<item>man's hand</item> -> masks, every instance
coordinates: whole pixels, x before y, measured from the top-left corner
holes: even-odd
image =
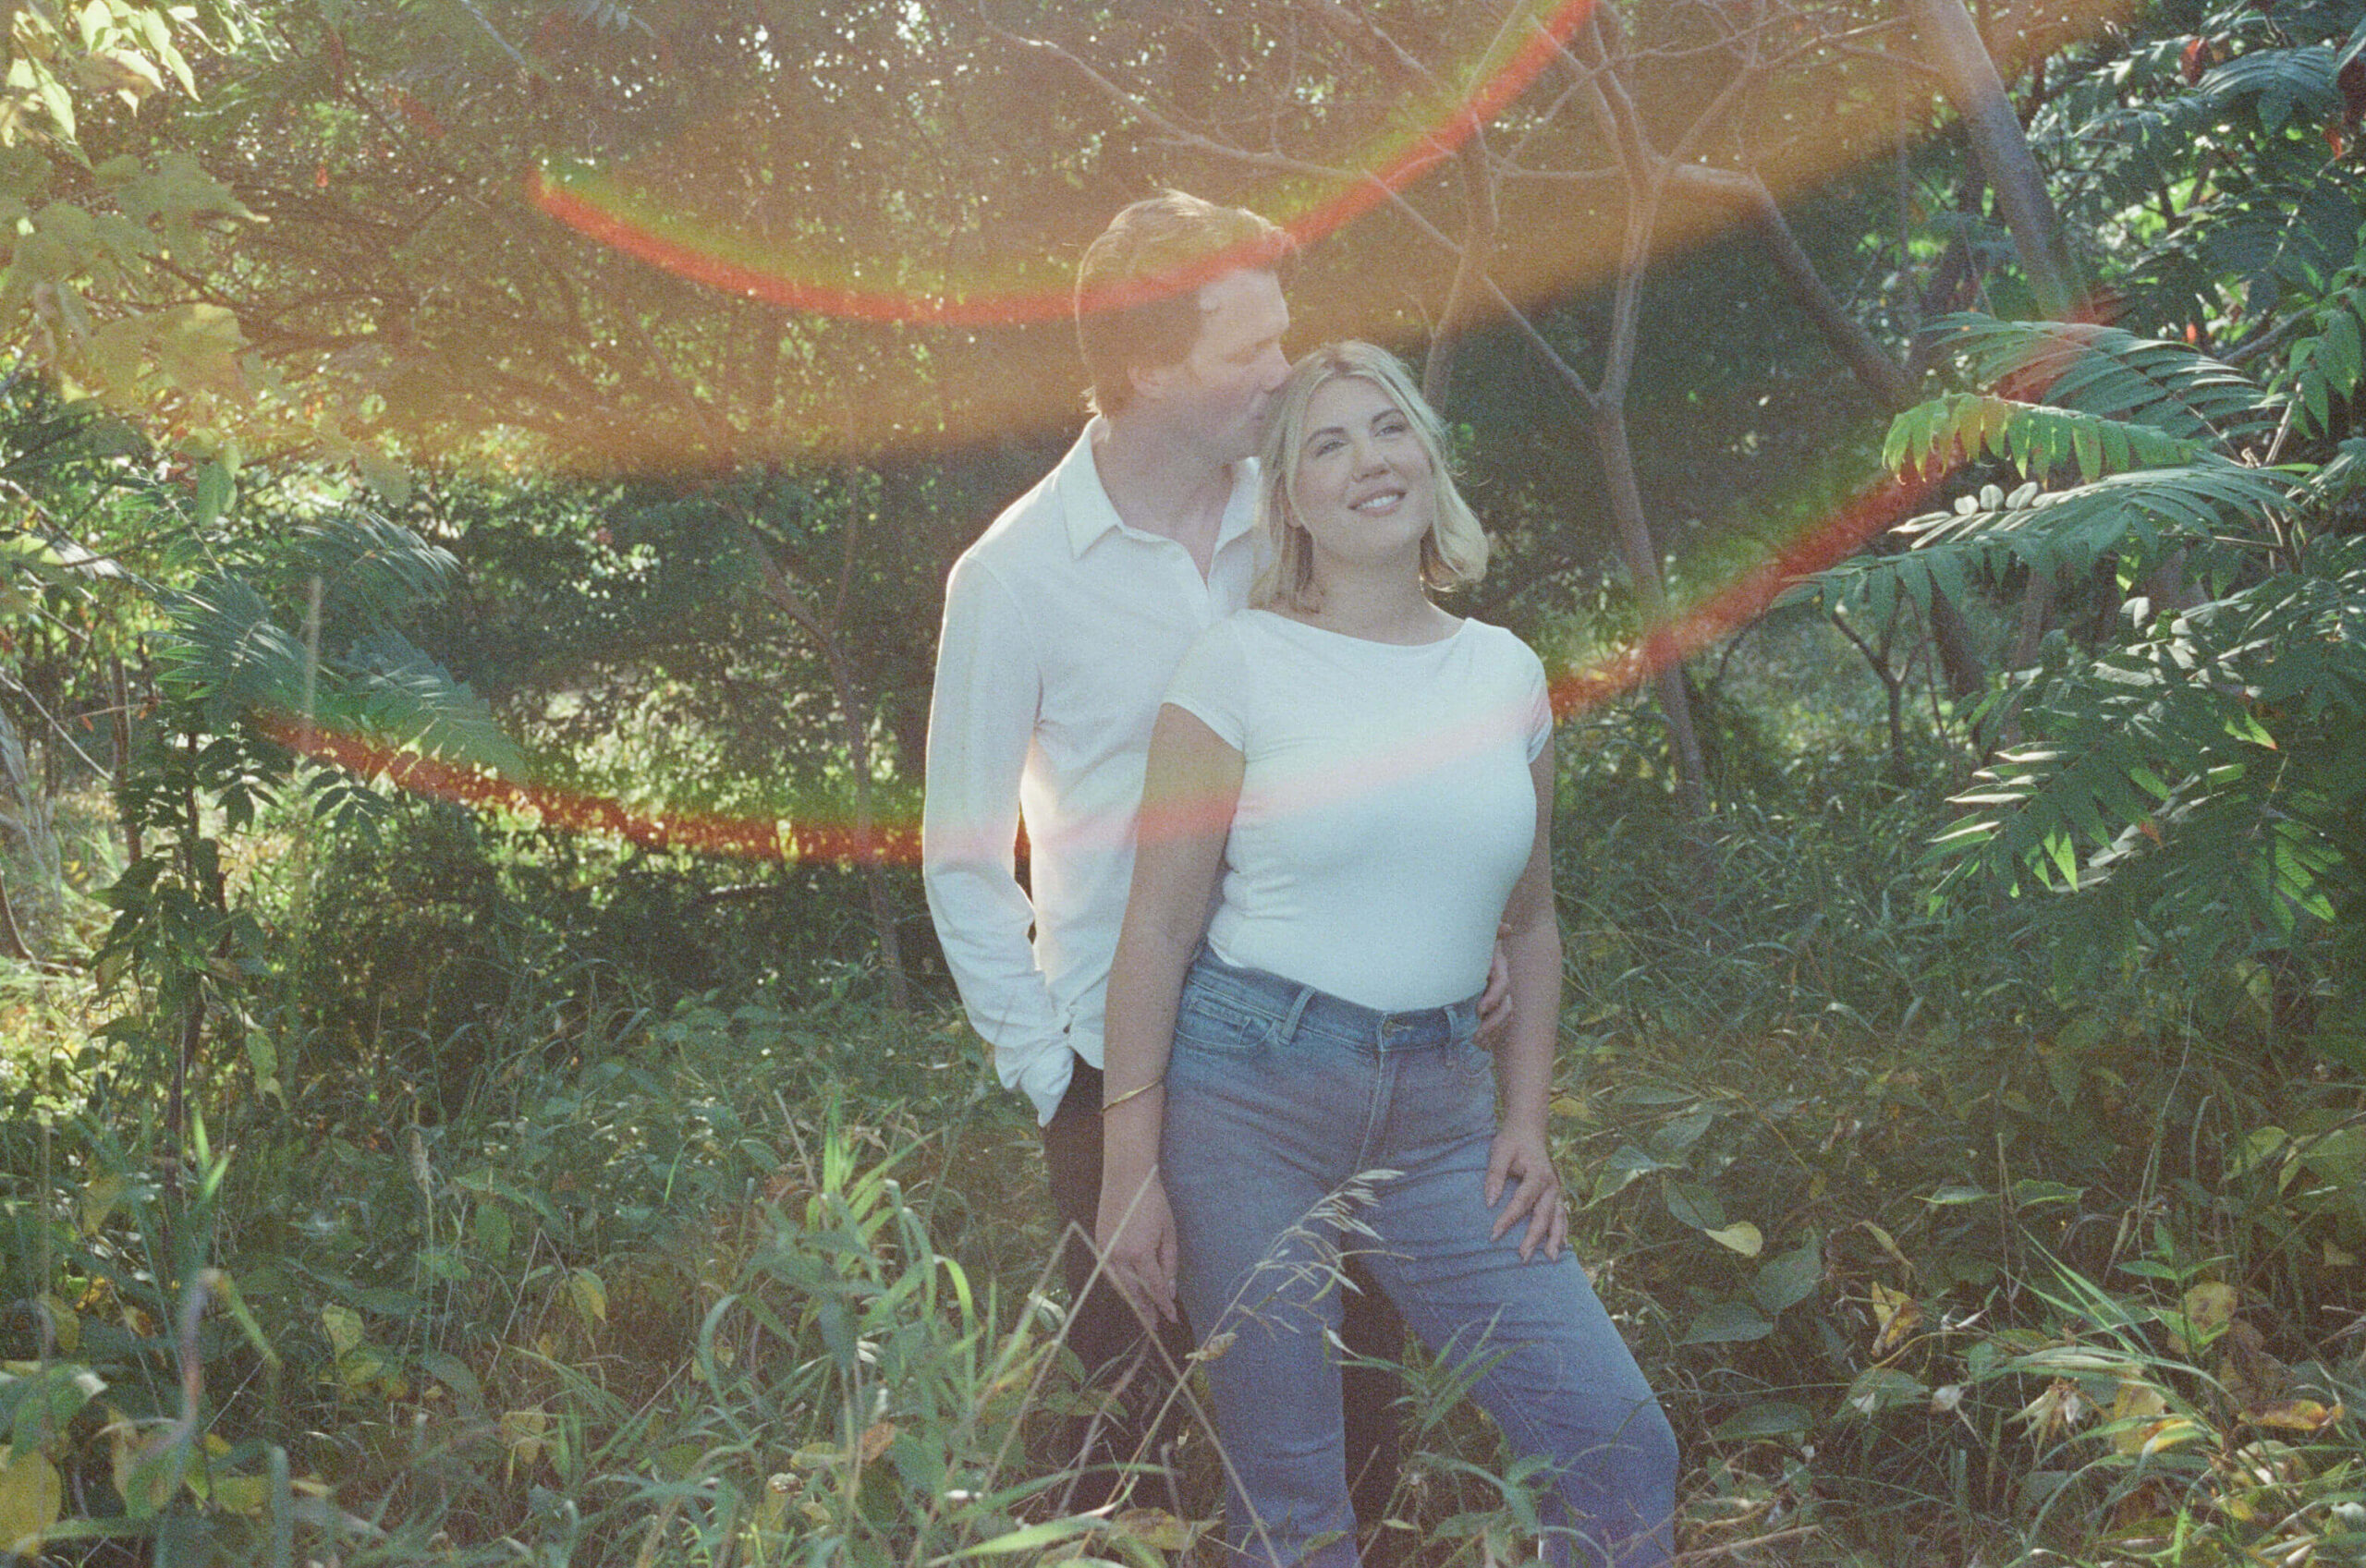
[[[1491,1049],[1513,1021],[1516,1011],[1511,995],[1510,970],[1503,933],[1501,930],[1493,951],[1486,982],[1478,1003],[1479,1019],[1476,1036],[1478,1041]]]
[[[1178,1319],[1175,1298],[1177,1259],[1175,1225],[1163,1183],[1153,1170],[1132,1192],[1120,1190],[1126,1184],[1104,1181],[1096,1223],[1096,1242],[1102,1253],[1106,1274],[1128,1296],[1146,1324]]]
[[[1541,1244],[1548,1259],[1557,1259],[1567,1238],[1567,1218],[1560,1181],[1548,1157],[1542,1130],[1527,1134],[1506,1127],[1492,1142],[1485,1183],[1485,1200],[1490,1209],[1505,1199],[1494,1223],[1489,1239],[1499,1239],[1525,1219],[1526,1228],[1518,1248],[1522,1261],[1530,1260]]]

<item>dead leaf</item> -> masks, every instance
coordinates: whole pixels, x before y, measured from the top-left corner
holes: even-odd
[[[1199,1347],[1190,1353],[1188,1359],[1197,1362],[1212,1362],[1221,1357],[1237,1340],[1237,1331],[1227,1331],[1211,1336]]]
[[[2341,1419],[2345,1408],[2338,1401],[2329,1407],[2316,1401],[2295,1399],[2277,1401],[2257,1406],[2246,1406],[2238,1412],[2245,1421],[2259,1427],[2311,1433],[2321,1431]]]
[[[32,1560],[40,1555],[44,1533],[58,1520],[62,1507],[61,1476],[48,1459],[39,1452],[28,1452],[9,1459],[0,1458],[0,1551]]]
[[[1189,1550],[1198,1532],[1198,1527],[1166,1511],[1150,1506],[1123,1511],[1109,1522],[1113,1531],[1164,1551],[1177,1552]]]
[[[2169,1336],[2172,1349],[2180,1355],[2191,1355],[2198,1346],[2212,1343],[2233,1319],[2239,1297],[2234,1286],[2215,1282],[2204,1282],[2188,1289],[2181,1299],[2179,1318],[2171,1320]]]
[[[1922,1308],[1911,1296],[1875,1282],[1868,1283],[1869,1301],[1878,1330],[1872,1354],[1877,1358],[1887,1355],[1904,1344],[1923,1319]]]

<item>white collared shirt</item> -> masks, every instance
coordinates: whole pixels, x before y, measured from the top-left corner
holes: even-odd
[[[1256,567],[1254,463],[1238,463],[1205,580],[1182,543],[1122,524],[1103,485],[1092,453],[1097,419],[1043,480],[1009,506],[956,563],[948,579],[928,734],[921,855],[929,909],[972,1026],[991,1043],[1000,1081],[1023,1091],[1046,1123],[1068,1084],[1074,1055],[1102,1064],[1104,992],[1128,893],[1149,735],[1170,676],[1202,630],[1244,605]],[[1016,827],[1023,819],[1030,845],[1031,899],[1014,878]]]

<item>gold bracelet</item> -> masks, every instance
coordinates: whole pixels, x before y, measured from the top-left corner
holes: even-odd
[[[1122,1094],[1112,1100],[1105,1100],[1101,1110],[1103,1114],[1136,1098],[1162,1086],[1165,1080],[1163,1076]]]

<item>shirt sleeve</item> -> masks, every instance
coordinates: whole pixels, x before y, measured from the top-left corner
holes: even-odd
[[[1015,597],[991,572],[965,556],[949,576],[932,697],[926,752],[921,865],[928,905],[947,964],[972,1025],[991,1045],[999,1081],[1028,1095],[1041,1122],[1048,1122],[1067,1088],[1075,1059],[1067,1039],[1065,1019],[1055,1003],[1028,938],[1035,913],[1014,871],[1020,783],[1036,720],[1042,683],[1032,643]]]
[[[1547,678],[1541,660],[1522,642],[1524,677],[1527,682],[1527,758],[1532,763],[1550,746],[1555,722]]]
[[[1250,695],[1248,661],[1237,619],[1227,619],[1211,627],[1193,643],[1168,686],[1164,700],[1197,717],[1235,750],[1244,750],[1248,729],[1246,707]]]

